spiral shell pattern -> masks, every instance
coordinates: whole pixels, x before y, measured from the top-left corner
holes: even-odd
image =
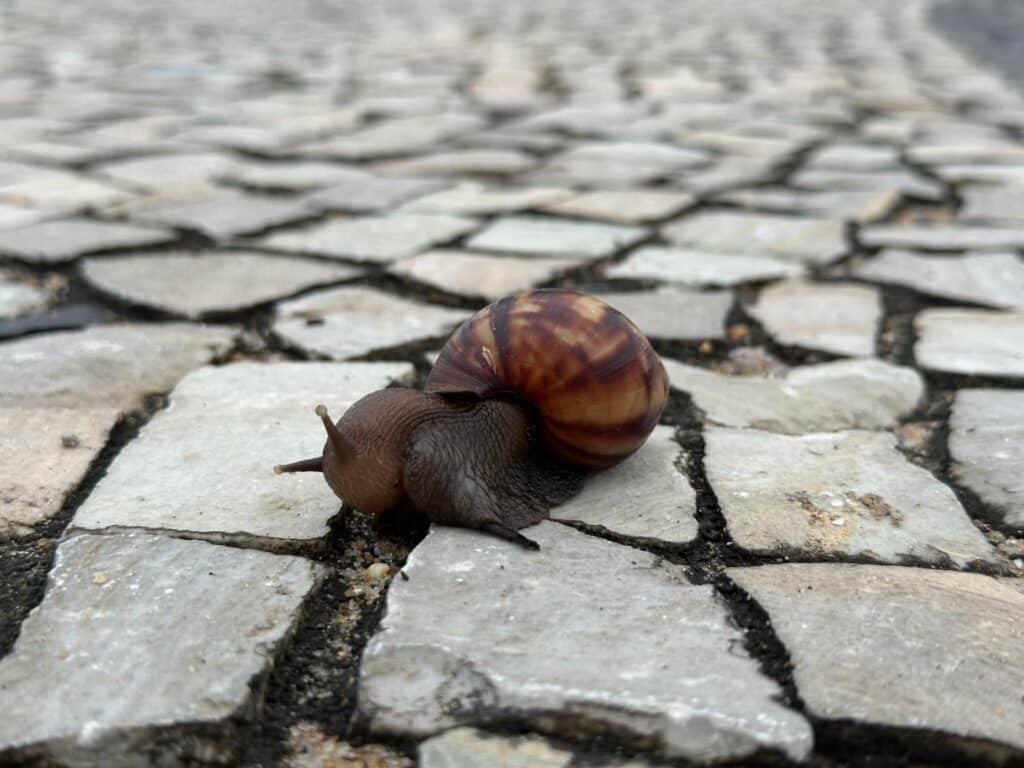
[[[568,462],[598,469],[616,464],[640,448],[657,423],[668,396],[668,380],[663,365],[645,336],[625,315],[596,298],[568,290],[536,290],[509,297],[485,307],[459,327],[442,350],[426,382],[426,391],[443,394],[471,394],[481,398],[507,395],[530,403],[539,414],[545,443],[551,452]]]

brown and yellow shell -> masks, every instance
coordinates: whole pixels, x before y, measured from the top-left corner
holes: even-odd
[[[567,290],[536,290],[505,298],[482,309],[456,330],[441,352],[427,380],[425,391],[444,394],[471,394],[478,397],[511,396],[528,402],[538,411],[547,448],[563,460],[586,467],[603,468],[618,463],[642,446],[658,421],[668,396],[668,379],[660,359],[642,332],[622,313],[594,297]]]

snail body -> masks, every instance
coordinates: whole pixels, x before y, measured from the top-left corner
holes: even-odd
[[[668,382],[663,366],[644,335],[624,315],[594,297],[563,290],[537,290],[503,299],[482,309],[456,330],[441,352],[422,390],[386,388],[362,398],[335,424],[321,405],[317,409],[328,435],[323,456],[274,468],[277,472],[321,471],[334,492],[358,511],[377,517],[394,508],[420,514],[434,523],[481,529],[535,549],[537,545],[517,531],[545,518],[549,509],[578,493],[586,472],[615,465],[640,448],[657,423],[667,398]]]

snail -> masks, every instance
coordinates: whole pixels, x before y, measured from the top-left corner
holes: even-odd
[[[594,297],[567,290],[535,290],[504,298],[480,310],[458,328],[443,347],[422,390],[389,387],[360,398],[335,424],[322,404],[315,409],[328,434],[322,456],[275,467],[277,473],[321,471],[332,490],[353,508],[378,520],[382,514],[396,509],[423,515],[433,523],[479,529],[536,550],[537,544],[517,531],[545,519],[550,509],[577,494],[587,473],[615,465],[638,450],[658,422],[668,396],[668,379],[661,361],[642,332],[620,312]]]

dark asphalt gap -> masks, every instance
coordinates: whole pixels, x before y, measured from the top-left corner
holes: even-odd
[[[962,50],[981,63],[1003,74],[1011,86],[1024,94],[1024,0],[944,0],[931,7],[930,20],[933,26]]]

